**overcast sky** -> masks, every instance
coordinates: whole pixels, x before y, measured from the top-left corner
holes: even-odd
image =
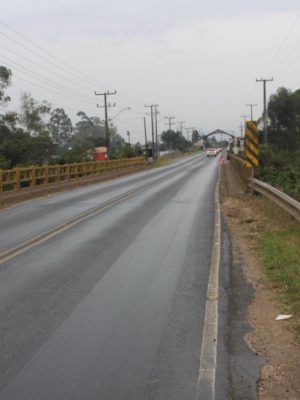
[[[110,118],[128,106],[132,108],[123,112],[113,120],[123,138],[128,130],[132,133],[132,142],[143,141],[143,116],[146,110],[144,104],[159,103],[159,132],[165,128],[164,116],[175,116],[177,121],[186,121],[185,127],[194,127],[206,133],[218,128],[232,132],[238,132],[242,114],[250,114],[245,103],[257,103],[255,118],[262,114],[262,84],[255,83],[255,78],[274,78],[274,82],[268,83],[268,94],[274,93],[280,85],[295,90],[300,88],[300,0],[209,0],[151,0],[116,0],[112,2],[97,0],[47,0],[2,0],[0,22],[0,64],[10,67],[13,72],[13,85],[10,92],[14,100],[8,109],[17,108],[21,90],[29,92],[38,100],[48,100],[55,107],[64,107],[75,123],[77,111],[81,110],[90,115],[98,115],[104,118],[104,109],[96,107],[96,103],[103,104],[103,98],[94,96],[94,91],[117,90],[117,95],[109,97],[111,102],[116,102],[116,107],[109,110]],[[24,36],[39,47],[25,40]]]

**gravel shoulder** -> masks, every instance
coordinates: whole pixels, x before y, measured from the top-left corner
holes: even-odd
[[[233,266],[236,259],[243,261],[239,264],[245,277],[255,290],[255,296],[248,309],[247,315],[249,323],[254,329],[245,334],[245,341],[254,354],[262,355],[265,360],[260,372],[260,378],[257,384],[257,396],[259,400],[293,400],[300,399],[300,347],[295,338],[295,332],[293,328],[293,318],[281,321],[275,321],[276,315],[285,313],[286,309],[284,304],[279,300],[280,294],[278,290],[273,287],[263,271],[263,265],[257,247],[258,240],[267,228],[275,224],[280,228],[280,224],[286,224],[287,215],[276,208],[271,215],[266,210],[273,206],[264,198],[244,194],[237,177],[230,164],[226,163],[222,173],[221,197],[222,201],[222,210],[229,228],[232,246]]]

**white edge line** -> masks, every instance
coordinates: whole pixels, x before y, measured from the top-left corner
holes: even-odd
[[[212,255],[210,269],[207,292],[207,296],[204,321],[203,334],[201,349],[199,372],[196,394],[196,400],[215,400],[215,389],[217,362],[218,328],[218,304],[219,282],[220,253],[221,251],[221,220],[219,198],[220,176],[220,170],[215,192],[215,226]]]

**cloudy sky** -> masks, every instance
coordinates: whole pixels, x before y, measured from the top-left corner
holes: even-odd
[[[268,94],[274,93],[280,85],[295,90],[300,88],[300,0],[196,0],[116,0],[112,2],[97,0],[80,1],[76,0],[2,0],[0,22],[0,64],[10,67],[13,72],[13,85],[10,91],[13,101],[9,109],[17,108],[21,91],[28,91],[38,100],[48,100],[55,107],[64,107],[75,123],[77,111],[81,110],[90,115],[104,116],[103,108],[96,108],[96,103],[103,104],[103,98],[94,96],[94,91],[117,90],[117,95],[109,97],[111,102],[116,102],[116,107],[108,110],[111,118],[129,106],[131,110],[122,111],[114,120],[120,134],[125,137],[126,131],[130,131],[134,142],[143,140],[143,117],[146,111],[145,104],[159,104],[159,132],[165,128],[165,116],[176,116],[176,122],[185,121],[185,127],[194,127],[206,133],[218,128],[237,133],[242,120],[241,115],[250,113],[245,103],[256,103],[255,117],[260,116],[262,111],[262,84],[254,82],[256,78],[274,78],[274,82],[268,83]]]

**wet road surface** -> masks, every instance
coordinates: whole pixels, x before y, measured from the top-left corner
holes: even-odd
[[[207,286],[214,229],[214,194],[218,173],[218,160],[197,155],[162,168],[144,172],[24,204],[0,213],[0,251],[6,250],[67,221],[77,215],[109,203],[111,199],[138,188],[142,189],[120,202],[54,236],[42,243],[0,265],[0,330],[1,348],[0,371],[0,400],[69,400],[82,399],[86,400],[195,399],[198,379]]]

